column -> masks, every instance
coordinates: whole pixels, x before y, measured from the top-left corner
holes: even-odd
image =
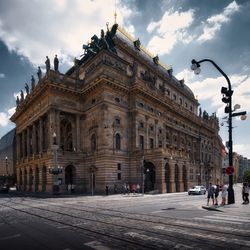
[[[158,148],[158,120],[155,120],[155,140],[154,140],[155,142],[154,145],[155,143],[154,148]]]
[[[26,136],[27,140],[26,138],[27,142],[26,144],[27,148],[27,157],[31,156],[30,155],[30,130],[28,126],[27,128],[27,132]]]
[[[39,132],[38,143],[37,141],[38,145],[37,144],[38,148],[39,153],[42,153],[43,151],[43,139],[44,141],[43,134],[43,124],[42,117],[40,117],[39,120]]]
[[[22,134],[22,154],[24,160],[25,157],[25,133],[23,129]]]
[[[53,133],[56,132],[55,123],[55,111],[56,110],[52,109],[48,112],[48,130],[47,128],[48,132],[47,136],[48,142],[48,148],[51,149],[51,147],[53,144]]]
[[[55,130],[57,137],[57,143],[60,147],[61,144],[60,136],[61,138],[60,131],[60,110],[56,110],[55,113]],[[80,141],[80,138],[79,139]]]
[[[170,191],[171,193],[176,191],[175,182],[175,164],[174,162],[170,160],[169,164],[170,170]]]
[[[76,116],[76,151],[79,152],[80,150],[80,141],[81,137],[80,130],[80,117],[78,113]]]
[[[179,177],[178,175],[179,182],[179,186],[180,190],[178,191],[183,192],[184,190],[184,186],[183,171],[183,165],[185,164],[181,163],[179,165]]]
[[[147,116],[145,116],[146,122],[145,126],[146,130],[145,146],[145,149],[149,149],[149,130],[148,121],[149,117]]]
[[[32,151],[34,156],[36,153],[36,146],[37,148],[36,141],[36,127],[34,122],[32,125]]]
[[[16,141],[17,155],[17,161],[21,160],[20,159],[20,134],[17,134],[16,137]]]

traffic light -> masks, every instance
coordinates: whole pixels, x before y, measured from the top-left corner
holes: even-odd
[[[228,105],[225,108],[225,113],[230,113],[230,109],[229,104],[231,101],[231,97],[233,93],[233,90],[229,90],[228,88],[224,87],[222,87],[221,90],[221,94],[223,95],[222,102],[226,103]]]

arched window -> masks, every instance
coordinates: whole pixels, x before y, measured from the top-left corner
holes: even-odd
[[[121,137],[119,133],[118,132],[115,136],[115,146],[116,150],[120,150],[121,148]]]
[[[66,119],[63,119],[60,123],[60,131],[61,139],[60,137],[61,142],[61,146],[63,150],[69,151],[73,151],[73,141],[72,130],[72,126],[70,121]]]
[[[91,139],[91,151],[95,151],[96,149],[96,135],[94,134],[92,134]]]

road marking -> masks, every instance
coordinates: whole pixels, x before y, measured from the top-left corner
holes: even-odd
[[[224,217],[228,218],[228,217],[232,218],[236,218],[243,219],[249,221],[250,221],[250,218],[248,217],[235,215],[231,215],[221,214],[218,214],[213,216],[217,216]]]
[[[187,245],[174,242],[166,239],[162,239],[150,236],[144,234],[140,234],[136,232],[129,232],[124,234],[127,235],[133,238],[142,239],[140,240],[146,241],[150,241],[154,243],[154,245],[156,241],[157,242],[163,245],[171,246],[175,248],[176,249],[194,249],[193,247]],[[195,249],[200,249],[196,247],[195,247]]]
[[[15,234],[15,235],[3,237],[0,238],[0,240],[7,240],[20,237],[22,235],[20,234]]]
[[[239,225],[244,223],[241,222],[237,222],[233,221],[223,220],[215,219],[214,217],[210,218],[199,218],[195,217],[197,218],[193,218],[193,220],[198,221],[209,221],[213,222],[228,223],[233,224],[237,224]]]
[[[250,222],[250,220],[248,219],[235,218],[231,218],[231,216],[229,217],[225,217],[218,215],[215,215],[211,216],[204,216],[207,218],[214,218],[225,221],[235,221],[244,222],[248,222],[246,221]]]
[[[201,233],[193,232],[190,230],[178,229],[174,229],[174,232],[177,233],[186,235],[194,237],[207,239],[216,240],[224,242],[232,242],[235,244],[243,245],[245,246],[249,246],[250,248],[250,241],[232,238],[229,235],[230,238],[218,236],[216,235],[212,235]],[[169,228],[165,228],[167,227],[161,225],[157,226],[152,227],[155,229],[164,231],[173,233],[173,229]]]
[[[92,242],[88,242],[83,245],[85,245],[91,248],[98,250],[110,250],[112,249],[106,246],[102,245],[102,243],[97,241],[90,241]]]

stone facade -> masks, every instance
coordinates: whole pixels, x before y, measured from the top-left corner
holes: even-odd
[[[205,112],[197,114],[199,104],[191,90],[184,84],[184,80],[179,81],[174,77],[170,68],[165,68],[143,48],[133,42],[127,34],[118,30],[113,40],[115,44],[116,53],[107,49],[103,49],[91,56],[85,56],[80,60],[76,60],[76,64],[63,75],[57,71],[49,70],[28,95],[19,104],[11,120],[16,123],[17,145],[17,165],[18,185],[21,190],[48,192],[52,191],[54,176],[49,173],[49,168],[56,165],[63,168],[63,172],[57,176],[60,184],[60,192],[66,191],[69,184],[73,184],[77,192],[92,193],[104,193],[107,185],[110,192],[121,191],[124,183],[144,185],[145,191],[170,192],[186,191],[192,184],[206,184],[210,181],[217,183],[221,181],[222,158],[221,153],[223,146],[221,139],[218,134],[219,129],[218,120],[215,115],[210,116]],[[52,145],[59,145],[57,149]]]

